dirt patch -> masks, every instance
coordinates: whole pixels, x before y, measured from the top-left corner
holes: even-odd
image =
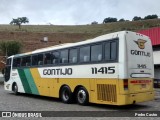
[[[9,32],[1,31],[0,34],[0,41],[9,41],[16,40],[21,42],[23,46],[22,48],[22,52],[28,52],[37,49],[52,46],[59,44],[66,43],[71,43],[85,40],[93,37],[93,35],[88,33],[44,33],[22,32]],[[44,37],[48,37],[48,42],[43,42]]]

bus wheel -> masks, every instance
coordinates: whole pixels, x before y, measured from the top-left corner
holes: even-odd
[[[64,86],[61,90],[61,94],[60,92],[61,95],[60,96],[63,103],[71,103],[72,101],[72,94],[71,90],[68,86]]]
[[[16,83],[13,85],[13,91],[15,95],[18,95],[18,87]]]
[[[83,105],[87,105],[89,101],[89,96],[87,91],[84,87],[80,87],[77,92],[76,99],[78,104]]]

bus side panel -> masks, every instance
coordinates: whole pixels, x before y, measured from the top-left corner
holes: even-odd
[[[87,78],[82,78],[84,79],[78,78],[43,78],[41,77],[37,68],[33,68],[32,70],[31,68],[31,72],[34,79],[36,85],[38,89],[40,95],[53,97],[57,97],[57,98],[59,97],[59,93],[61,86],[66,85],[68,85],[71,89],[72,93],[73,92],[76,86],[81,85],[85,87],[88,91],[89,93],[89,79]]]

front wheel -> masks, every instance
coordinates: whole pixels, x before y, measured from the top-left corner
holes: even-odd
[[[84,87],[80,87],[77,92],[76,99],[77,99],[77,103],[81,105],[87,105],[89,101],[89,96],[87,91]]]
[[[13,87],[13,91],[15,95],[18,95],[19,94],[18,89],[18,88],[17,84],[14,84]]]

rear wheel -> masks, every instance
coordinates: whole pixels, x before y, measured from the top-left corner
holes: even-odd
[[[65,86],[61,89],[60,96],[63,103],[71,103],[73,101],[71,89],[67,86]]]
[[[89,101],[89,96],[87,91],[84,87],[80,87],[77,92],[76,99],[78,104],[83,105],[87,105]]]
[[[18,87],[16,83],[13,85],[13,91],[15,95],[16,95],[20,94],[18,92]]]

